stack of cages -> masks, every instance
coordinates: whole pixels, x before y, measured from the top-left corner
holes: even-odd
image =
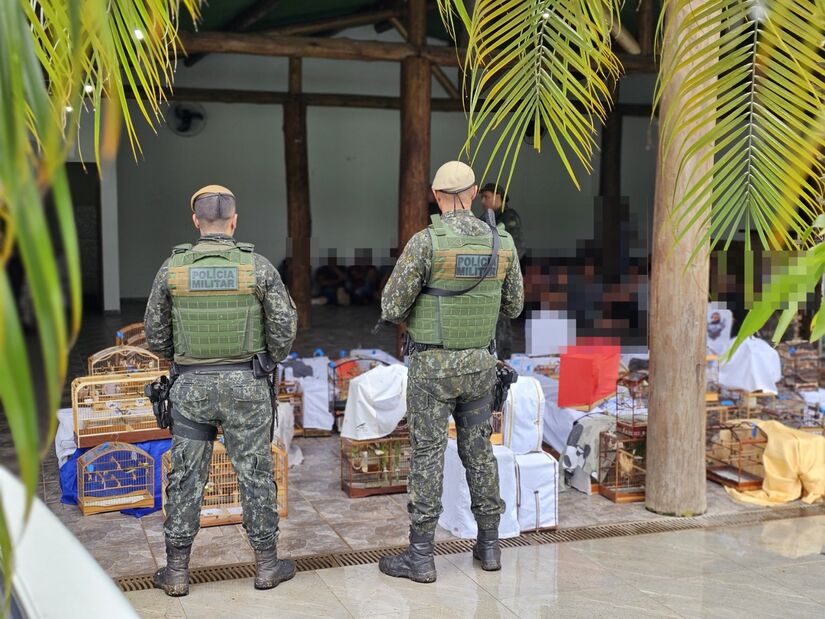
[[[200,526],[205,527],[236,524],[243,523],[243,514],[238,479],[221,437],[214,442],[208,479],[204,492],[200,518]],[[273,473],[277,489],[277,506],[280,518],[286,518],[288,514],[288,461],[286,449],[278,442],[273,442],[271,446],[273,461]],[[162,459],[163,512],[166,513],[168,478],[172,468],[171,461],[171,452],[166,452]]]
[[[378,358],[366,357],[343,357],[338,360],[329,362],[328,374],[330,405],[330,411],[335,418],[336,428],[340,431],[343,421],[343,417],[349,392],[349,384],[352,379],[379,365],[388,365],[386,361]]]
[[[160,371],[160,359],[154,354],[144,348],[127,345],[120,345],[104,349],[88,357],[88,376],[94,376],[112,374],[123,374],[141,372],[155,372]]]
[[[706,455],[708,479],[739,490],[751,490],[761,488],[764,475],[763,456],[767,443],[767,435],[753,423],[746,421],[740,421],[719,428],[709,440]]]
[[[616,433],[632,438],[642,438],[646,436],[648,420],[649,378],[647,371],[637,371],[626,374],[618,379],[615,399]]]
[[[146,342],[145,331],[143,322],[131,323],[122,327],[116,331],[115,342],[115,346],[132,346],[146,349]],[[159,359],[159,369],[168,372],[171,366],[172,362],[166,359]]]
[[[598,477],[599,493],[615,503],[643,502],[645,495],[646,461],[646,437],[632,437],[616,432],[601,432],[599,443],[599,473]]]
[[[291,405],[293,410],[294,422],[294,436],[302,436],[304,432],[303,421],[303,395],[300,384],[294,380],[288,380],[281,378],[278,387],[278,402]]]
[[[158,428],[151,403],[144,393],[145,387],[160,378],[162,371],[149,372],[79,377],[73,381],[71,386],[73,419],[76,444],[81,448],[96,446],[105,442],[118,441],[133,443],[150,440],[170,438],[169,430]]]
[[[810,391],[819,389],[820,358],[817,345],[803,340],[794,340],[787,342],[780,343],[777,348],[779,352],[782,364],[783,382],[785,386],[794,391]]]
[[[406,425],[402,422],[394,432],[386,437],[370,440],[341,439],[341,488],[351,498],[359,498],[373,495],[403,493],[407,491],[407,480],[410,468],[411,448]]]
[[[154,507],[154,459],[146,452],[135,446],[119,442],[106,442],[86,452],[77,459],[78,504],[83,516],[126,509],[149,508]]]

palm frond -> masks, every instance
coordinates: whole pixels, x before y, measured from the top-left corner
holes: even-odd
[[[687,22],[678,25],[685,34],[672,49],[663,50],[661,71],[656,96],[657,104],[676,71],[691,65],[703,66],[682,83],[677,96],[684,104],[670,109],[661,120],[661,158],[673,156],[684,162],[702,152],[701,162],[713,161],[709,169],[689,174],[680,168],[679,175],[687,174],[685,195],[674,195],[674,217],[682,236],[694,225],[707,226],[704,242],[729,244],[741,226],[748,244],[753,230],[765,248],[778,249],[794,246],[822,209],[817,200],[822,194],[823,165],[816,155],[825,148],[824,78],[821,51],[825,27],[820,0],[665,0],[666,13],[687,15]],[[688,126],[685,148],[674,137]],[[678,24],[665,22],[663,28],[676,28]]]
[[[489,146],[490,152],[482,178],[494,167],[497,179],[509,184],[525,137],[532,136],[532,148],[541,151],[542,134],[546,133],[569,175],[577,186],[576,161],[588,171],[595,142],[596,121],[604,119],[610,104],[610,80],[618,77],[619,63],[611,49],[609,16],[618,14],[619,0],[477,0],[470,16],[462,0],[439,0],[442,17],[448,29],[454,28],[454,17],[458,15],[470,33],[464,69],[470,78],[468,137],[463,149],[473,163]]]

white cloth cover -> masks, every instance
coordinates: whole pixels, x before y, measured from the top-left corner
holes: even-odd
[[[376,359],[390,365],[403,363],[393,356],[380,349],[352,349],[349,354],[352,357],[356,357],[370,359]]]
[[[760,391],[776,394],[777,390],[776,384],[782,377],[781,361],[778,352],[765,341],[754,337],[749,337],[740,346],[729,361],[721,364],[719,373],[721,385],[731,389],[738,389],[746,391]]]
[[[710,304],[708,308],[707,317],[707,347],[710,353],[718,356],[723,354],[728,348],[731,342],[731,335],[733,319],[732,311],[726,309],[722,309]],[[713,318],[719,318],[714,322]]]
[[[72,408],[66,408],[57,410],[58,424],[55,439],[55,450],[58,463],[58,467],[62,466],[77,449],[74,434]]]
[[[367,440],[381,438],[391,433],[406,414],[407,367],[399,363],[385,366],[378,366],[354,378],[350,381],[341,434],[342,437],[357,440]]]
[[[296,379],[301,386],[303,393],[303,428],[330,430],[334,423],[334,417],[330,410],[328,377],[325,375],[321,377],[314,376]]]
[[[511,386],[503,408],[503,444],[518,454],[541,450],[542,438],[542,420],[545,408],[545,397],[540,382],[534,377],[520,376],[516,382]]]
[[[456,440],[450,439],[446,448],[442,497],[443,511],[439,519],[439,525],[449,531],[458,538],[474,539],[477,534],[477,526],[470,508],[471,501],[464,468],[459,458]],[[516,504],[517,498],[514,455],[511,450],[501,445],[493,445],[493,451],[498,463],[500,490],[501,497],[505,503],[505,510],[501,517],[499,532],[501,538],[517,537],[520,533]]]
[[[558,489],[559,470],[558,463],[551,455],[543,452],[515,455],[515,462],[517,489],[517,512],[520,528],[522,532],[549,528],[558,526]]]
[[[277,422],[274,427],[274,438],[278,439],[285,448],[288,454],[294,435],[294,408],[291,403],[279,402],[277,410]]]

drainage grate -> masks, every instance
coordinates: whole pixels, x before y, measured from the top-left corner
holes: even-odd
[[[825,504],[810,506],[791,506],[689,518],[660,518],[653,520],[614,524],[595,525],[586,527],[526,533],[518,537],[501,540],[501,547],[507,548],[580,541],[730,526],[743,526],[784,519],[825,515]],[[403,547],[388,547],[345,553],[309,556],[296,559],[298,571],[310,571],[338,567],[376,564],[382,555],[400,551]],[[191,583],[198,584],[238,579],[254,578],[254,563],[237,564],[191,569],[190,574]],[[435,543],[435,554],[440,556],[464,553],[472,550],[473,540],[460,539]],[[124,593],[152,589],[151,574],[138,576],[118,578],[116,582]]]

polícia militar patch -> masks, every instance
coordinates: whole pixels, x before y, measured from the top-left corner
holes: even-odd
[[[221,291],[238,290],[238,266],[210,266],[208,267],[189,267],[189,291]]]
[[[491,257],[489,254],[459,254],[456,256],[455,277],[460,278],[481,278],[484,274]],[[497,268],[497,257],[492,272],[495,272]]]

